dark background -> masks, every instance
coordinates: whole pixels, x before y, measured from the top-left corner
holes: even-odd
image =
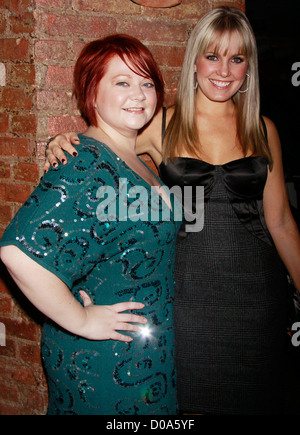
[[[292,70],[292,65],[296,62],[300,62],[300,0],[285,0],[280,3],[269,0],[246,0],[246,14],[252,25],[257,41],[259,57],[259,62],[261,97],[261,112],[275,123],[280,135],[283,154],[283,160],[286,178],[289,188],[292,187],[293,192],[291,199],[293,212],[299,226],[300,206],[300,75],[298,79],[299,86],[292,86],[292,76],[297,72]]]
[[[246,0],[246,14],[252,25],[257,41],[259,57],[260,86],[261,90],[261,112],[275,123],[279,133],[282,146],[285,175],[288,189],[292,187],[291,208],[300,229],[300,76],[297,79],[299,86],[292,85],[292,78],[296,71],[292,71],[292,65],[296,62],[300,62],[300,0],[285,0],[280,4],[274,1],[266,0]],[[300,415],[299,399],[300,383],[300,374],[299,370],[300,358],[300,348],[288,345],[288,360],[286,390],[286,415]]]

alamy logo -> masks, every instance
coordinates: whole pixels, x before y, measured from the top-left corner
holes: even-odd
[[[292,81],[292,85],[296,87],[299,86],[300,86],[300,62],[295,62],[292,66],[292,71],[296,71],[293,75],[291,81]]]
[[[132,186],[128,188],[129,184],[127,178],[120,178],[119,183],[118,192],[111,186],[105,185],[98,188],[96,196],[100,200],[96,211],[97,219],[101,222],[126,221],[130,220],[131,222],[141,221],[169,221],[172,219],[176,221],[180,221],[184,218],[186,225],[186,232],[198,232],[202,230],[204,225],[204,186],[184,186],[183,190],[180,186],[174,186],[170,189],[165,186],[151,186],[151,190],[139,185]],[[174,201],[170,200],[173,195]]]
[[[291,339],[292,345],[296,347],[300,346],[300,322],[297,322],[292,325],[291,330],[293,333]]]
[[[6,329],[4,324],[2,323],[0,323],[0,346],[6,346]]]

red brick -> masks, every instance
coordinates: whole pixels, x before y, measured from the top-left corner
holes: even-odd
[[[6,114],[1,113],[0,116],[0,133],[4,133],[8,130],[9,124],[9,116]]]
[[[0,314],[0,318],[2,319],[5,317],[3,316],[8,317],[13,311],[13,303],[11,297],[5,295],[0,297],[0,313],[4,313],[2,314]]]
[[[30,155],[28,139],[18,138],[2,138],[4,137],[0,138],[0,155],[5,156],[17,156],[21,157],[28,156]]]
[[[12,402],[18,402],[19,400],[19,395],[17,387],[11,382],[4,379],[0,381],[0,399]],[[6,368],[5,366],[4,371]]]
[[[34,385],[32,386],[20,384],[19,388],[20,392],[20,398],[23,410],[24,415],[35,414],[45,413],[47,404],[47,398],[45,386],[44,388],[39,384]]]
[[[3,224],[7,225],[11,220],[12,218],[12,214],[11,207],[7,205],[3,205],[2,207],[0,204],[0,223]]]
[[[228,2],[221,0],[212,0],[211,8],[213,8],[221,6],[233,6],[237,7],[241,9],[245,12],[245,2],[244,0],[226,1]]]
[[[5,2],[5,7],[10,11],[14,13],[22,13],[26,11],[31,5],[31,0],[14,0],[6,1],[8,0],[3,0],[4,4]]]
[[[0,368],[1,366],[1,359],[13,358],[17,358],[17,351],[16,340],[13,339],[9,337],[6,337],[6,346],[0,346]],[[5,323],[5,319],[3,318],[1,319],[2,323],[4,321]]]
[[[7,82],[8,86],[17,87],[29,85],[34,85],[35,83],[35,66],[32,64],[16,64],[18,65],[11,64],[13,65],[8,65],[8,75]]]
[[[11,60],[15,61],[18,60],[28,60],[29,58],[29,45],[27,40],[23,39],[3,39],[1,40],[0,41],[0,57],[2,61],[6,61]]]
[[[187,30],[187,24],[175,22],[157,21],[146,21],[142,18],[133,18],[125,20],[121,22],[122,28],[122,32],[127,33],[143,41],[162,41],[166,43],[170,41],[173,45],[177,42],[185,42],[186,38]]]
[[[58,37],[56,36],[73,37],[85,37],[91,39],[95,39],[102,36],[116,32],[117,24],[116,19],[109,17],[101,17],[73,15],[64,14],[63,16],[44,13],[39,16],[38,23],[40,32],[48,35]]]
[[[10,278],[7,270],[3,263],[0,260],[0,295],[3,294],[9,294],[8,286],[7,282],[10,282],[11,278]]]
[[[128,0],[107,0],[103,1],[95,0],[73,0],[73,5],[74,9],[79,10],[84,10],[97,11],[112,14],[124,14],[128,15],[132,14],[141,15],[141,9],[139,6]]]
[[[183,61],[185,51],[185,47],[182,46],[178,47],[172,46],[152,45],[147,46],[151,51],[153,55],[159,66],[163,66],[181,68]]]
[[[143,6],[150,7],[167,8],[179,5],[180,4],[182,0],[133,0],[134,2],[135,3],[136,3]]]
[[[31,187],[27,185],[14,183],[14,184],[5,183],[1,183],[0,188],[0,200],[5,201],[12,202],[23,203],[27,200],[30,195],[31,191]]]
[[[37,166],[38,165],[29,163],[19,162],[14,168],[14,176],[15,180],[25,181],[30,182],[37,182],[39,177],[37,167]]]
[[[35,2],[37,6],[37,7],[54,8],[58,8],[64,10],[66,5],[66,0],[36,0]]]
[[[20,109],[30,110],[33,105],[32,96],[28,95],[28,93],[22,89],[10,88],[4,88],[0,94],[0,105],[8,110],[22,110]]]
[[[11,382],[11,385],[13,385],[13,381],[16,385],[20,383],[25,384],[32,385],[36,383],[35,375],[33,371],[30,367],[25,366],[20,362],[19,364],[15,363],[14,362],[14,366],[6,364],[4,368],[5,378],[6,380]],[[1,370],[1,365],[0,368]]]
[[[0,161],[0,178],[10,178],[10,164],[8,162],[4,161]]]
[[[35,28],[35,20],[32,12],[25,12],[24,13],[16,16],[12,16],[9,18],[9,22],[11,27],[11,31],[16,34],[21,33],[30,33],[34,32]]]
[[[32,114],[28,114],[26,115],[18,115],[12,116],[11,125],[11,132],[14,133],[20,133],[23,135],[30,134],[34,134],[36,131],[36,115]]]
[[[87,127],[84,121],[81,117],[77,116],[62,116],[60,117],[50,117],[48,125],[49,134],[52,135],[56,134],[60,132],[68,132],[72,131],[79,132],[85,131]]]
[[[37,59],[44,60],[58,61],[68,59],[69,53],[68,46],[65,41],[55,41],[57,40],[43,41],[44,40],[36,42],[35,47],[35,55]]]
[[[19,339],[24,339],[32,341],[36,341],[36,342],[40,340],[40,327],[35,323],[27,317],[21,318],[22,317],[16,318],[5,319],[6,330],[7,337],[16,337]]]
[[[20,406],[18,402],[17,402],[13,404],[8,404],[6,401],[2,402],[0,396],[0,415],[7,416],[25,415],[20,408]],[[1,393],[0,395],[1,397]]]
[[[6,17],[3,15],[5,14],[1,15],[0,16],[0,33],[3,34],[4,34],[4,33],[6,29],[7,24]]]
[[[37,93],[37,110],[49,110],[49,107],[55,113],[61,113],[61,111],[70,110],[73,106],[73,101],[71,91],[67,92],[64,90],[55,91],[49,90],[42,90]]]
[[[73,67],[72,67],[71,67],[49,66],[46,78],[46,84],[50,86],[56,87],[61,86],[66,86],[70,88],[70,90],[73,83]]]
[[[25,362],[41,364],[41,359],[40,342],[36,343],[27,344],[19,343],[19,355],[21,359]]]

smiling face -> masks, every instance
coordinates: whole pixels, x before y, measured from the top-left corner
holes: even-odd
[[[137,131],[150,121],[154,114],[157,101],[157,96],[154,84],[152,80],[141,76],[134,72],[134,65],[131,70],[119,56],[115,56],[109,61],[104,75],[99,84],[95,104],[96,114],[98,126],[106,131],[109,129],[113,129],[126,136],[131,136],[137,134]]]
[[[210,45],[205,53],[198,56],[195,65],[195,70],[197,73],[198,91],[207,98],[212,101],[221,102],[227,101],[233,97],[236,93],[244,84],[248,67],[248,62],[245,55],[242,53],[240,36],[236,31],[230,35],[227,31],[218,42]]]

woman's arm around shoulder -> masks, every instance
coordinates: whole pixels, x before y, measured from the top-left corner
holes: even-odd
[[[45,154],[46,160],[43,168],[45,173],[49,170],[50,166],[54,167],[58,167],[58,160],[63,164],[67,164],[67,157],[63,151],[66,151],[69,155],[77,156],[78,154],[77,150],[75,149],[73,145],[79,145],[80,141],[77,133],[73,132],[58,134],[49,140],[46,147]]]
[[[146,153],[150,155],[157,167],[158,167],[162,159],[162,134],[163,112],[162,107],[147,126],[142,129],[138,135],[136,146],[136,152],[138,155]],[[75,156],[78,154],[76,149],[73,147],[80,143],[78,135],[74,132],[68,132],[59,134],[49,141],[46,148],[46,159],[44,167],[44,172],[48,171],[50,166],[56,167],[58,165],[58,161],[63,164],[67,164],[67,159],[65,152],[71,155]],[[174,111],[173,107],[171,107],[166,110],[166,128],[172,116]]]
[[[136,151],[137,155],[146,153],[150,155],[157,167],[159,166],[162,160],[163,124],[163,109],[162,107],[149,124],[138,134],[136,146]],[[169,122],[174,112],[174,107],[169,107],[171,108],[166,109],[165,128],[167,128]]]
[[[264,194],[264,212],[267,225],[276,247],[280,256],[291,276],[297,289],[300,291],[300,237],[297,225],[292,215],[289,203],[285,182],[282,160],[282,156],[280,140],[276,127],[270,119],[264,117],[267,129],[269,145],[273,159],[273,169],[269,172]]]

